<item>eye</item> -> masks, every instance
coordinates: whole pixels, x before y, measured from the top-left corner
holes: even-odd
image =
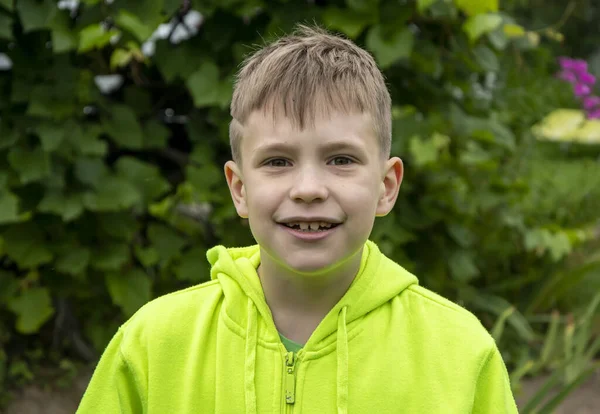
[[[344,156],[337,156],[330,161],[333,165],[340,166],[350,165],[350,164],[354,163],[354,160],[348,157]]]
[[[276,159],[271,159],[266,161],[264,164],[264,165],[272,167],[285,167],[290,163],[286,160],[281,158],[274,158]]]

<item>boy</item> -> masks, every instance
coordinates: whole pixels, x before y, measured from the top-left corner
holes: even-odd
[[[225,164],[225,176],[238,214],[247,219],[258,246],[243,248],[216,247],[208,251],[212,281],[167,295],[146,305],[121,327],[104,353],[79,408],[79,413],[442,413],[517,413],[507,372],[493,339],[471,313],[417,285],[417,278],[383,255],[369,239],[375,217],[388,214],[396,201],[403,174],[403,164],[398,157],[389,158],[391,142],[391,100],[383,78],[371,56],[351,42],[318,29],[301,26],[298,31],[261,49],[244,62],[234,89],[230,135],[233,159]]]

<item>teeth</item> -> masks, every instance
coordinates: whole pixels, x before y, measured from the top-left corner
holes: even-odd
[[[288,227],[293,227],[291,228],[298,227],[304,231],[316,231],[330,228],[333,226],[331,223],[321,222],[297,222],[293,223],[287,223]]]

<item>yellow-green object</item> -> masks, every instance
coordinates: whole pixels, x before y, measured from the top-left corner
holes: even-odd
[[[586,144],[600,144],[600,120],[594,119],[586,119],[585,111],[572,109],[557,109],[549,114],[539,123],[533,126],[532,130],[538,139],[543,140],[553,141],[572,142]]]
[[[230,249],[219,246],[208,251],[212,281],[164,296],[147,304],[120,328],[104,352],[78,410],[79,414],[104,413],[236,413],[259,414],[268,413],[395,413],[494,414],[517,413],[506,369],[494,341],[475,316],[459,306],[418,285],[417,278],[383,255],[375,244],[367,241],[359,272],[350,289],[325,317],[299,353],[288,352],[283,345],[264,297],[256,270],[260,262],[259,246]]]

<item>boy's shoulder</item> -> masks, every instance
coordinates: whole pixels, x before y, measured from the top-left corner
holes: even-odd
[[[440,295],[429,289],[417,284],[413,284],[406,289],[407,293],[413,297],[413,299],[421,301],[426,305],[435,308],[452,317],[472,322],[474,321],[480,323],[476,316],[466,309],[458,304]]]
[[[494,339],[478,318],[472,312],[440,295],[422,286],[415,284],[408,287],[404,292],[405,299],[408,303],[409,309],[412,317],[419,322],[428,333],[435,332],[441,336],[448,337],[456,336],[457,341],[462,341],[467,340],[476,341],[487,347],[494,343]]]
[[[218,280],[213,280],[169,293],[154,299],[144,305],[128,320],[122,325],[122,330],[127,331],[151,330],[172,329],[178,326],[189,326],[196,318],[208,316],[220,303],[222,296],[222,287]]]

